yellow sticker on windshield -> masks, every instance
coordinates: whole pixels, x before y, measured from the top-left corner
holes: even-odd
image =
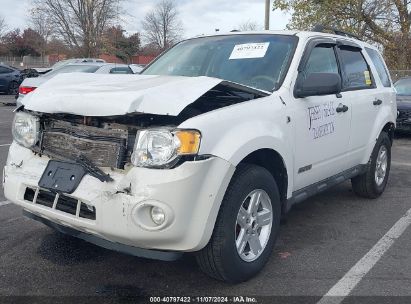
[[[365,83],[366,85],[370,85],[372,84],[371,75],[370,77],[370,73],[367,69],[367,71],[364,71]]]

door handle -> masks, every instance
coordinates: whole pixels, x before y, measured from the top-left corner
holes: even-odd
[[[382,100],[378,99],[373,101],[373,105],[377,106],[382,104],[383,103]]]
[[[347,108],[349,107],[343,104],[341,102],[336,109],[336,112],[339,113],[343,112],[347,112],[349,108]]]

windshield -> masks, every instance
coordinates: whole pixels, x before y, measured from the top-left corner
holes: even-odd
[[[49,79],[57,75],[57,74],[66,73],[80,72],[87,73],[93,73],[97,71],[101,66],[99,65],[90,65],[82,64],[80,65],[66,65],[60,68],[51,71],[43,76],[45,78]]]
[[[141,73],[145,75],[170,75],[194,77],[199,76],[206,76],[218,78],[234,82],[259,89],[269,91],[275,90],[280,87],[288,69],[298,38],[294,36],[255,34],[250,35],[238,35],[207,37],[188,40],[180,43],[168,51]]]
[[[406,78],[408,79],[401,79],[396,82],[394,86],[395,86],[397,93],[397,95],[411,95],[411,78]]]

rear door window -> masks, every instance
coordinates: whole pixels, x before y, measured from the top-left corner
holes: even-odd
[[[385,65],[381,56],[378,51],[373,49],[367,48],[365,48],[365,49],[367,53],[370,57],[376,69],[380,79],[384,87],[391,87],[391,83],[389,75]]]
[[[372,76],[371,72],[367,63],[361,52],[361,50],[357,48],[346,46],[340,46],[339,49],[339,54],[341,61],[342,65],[343,87],[344,90],[352,90],[365,89],[374,87]]]

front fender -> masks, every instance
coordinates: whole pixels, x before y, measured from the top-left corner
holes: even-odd
[[[202,140],[200,150],[200,154],[204,155],[208,154],[217,156],[227,161],[236,166],[246,157],[253,152],[262,149],[270,149],[279,153],[283,160],[288,173],[288,181],[289,189],[292,189],[292,153],[291,143],[290,139],[292,135],[291,125],[287,121],[285,106],[272,96],[268,96],[257,100],[253,100],[206,113],[188,120],[179,126],[182,128],[192,128],[200,130],[202,134]]]

